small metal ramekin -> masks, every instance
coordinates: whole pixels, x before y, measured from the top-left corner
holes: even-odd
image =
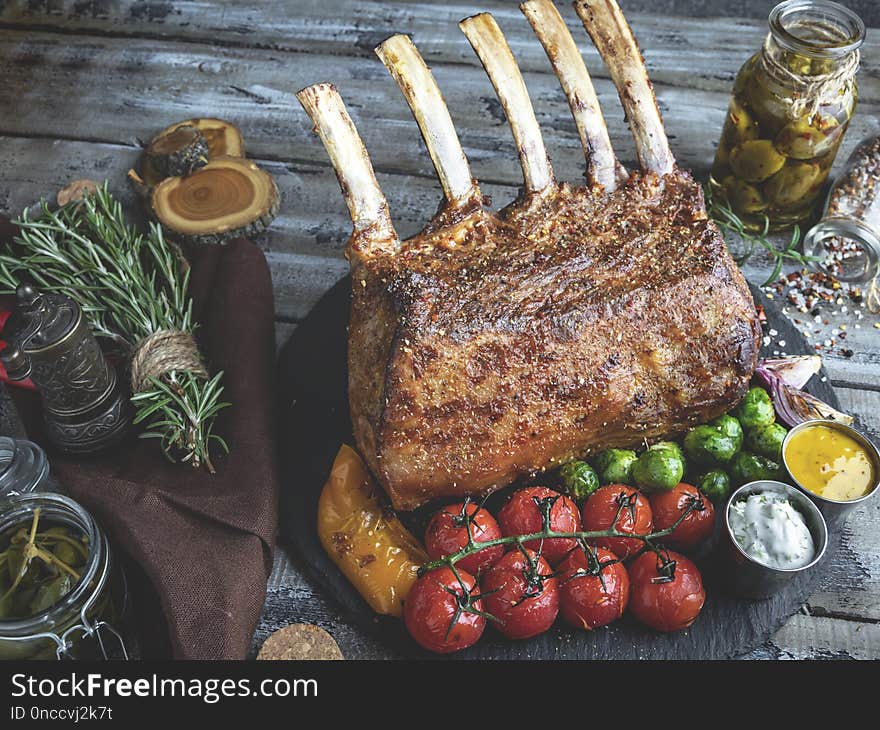
[[[880,454],[875,444],[866,436],[851,426],[836,421],[823,419],[808,421],[797,425],[790,430],[783,442],[782,449],[783,462],[793,483],[803,491],[819,508],[828,524],[834,526],[839,524],[846,518],[849,513],[874,496],[880,491]],[[838,430],[854,439],[858,443],[865,448],[868,453],[874,468],[874,485],[864,496],[855,499],[844,501],[832,500],[812,492],[799,482],[789,468],[787,457],[787,447],[792,437],[800,431],[817,426],[822,426]]]
[[[755,599],[766,599],[796,575],[812,568],[821,561],[827,549],[828,535],[826,523],[817,506],[798,489],[793,486],[773,480],[761,480],[747,483],[733,492],[724,510],[724,531],[727,545],[721,545],[725,579],[729,590],[737,596]],[[772,492],[782,494],[801,513],[812,536],[816,552],[814,559],[807,565],[793,569],[775,568],[760,562],[745,552],[735,539],[729,518],[731,506],[753,494]]]

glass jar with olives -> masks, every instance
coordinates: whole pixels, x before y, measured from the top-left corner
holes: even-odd
[[[735,79],[732,97],[710,176],[710,184],[750,229],[761,229],[768,218],[772,230],[783,228],[807,218],[826,179],[857,102],[856,72],[859,62],[859,48],[865,37],[865,26],[859,17],[847,8],[829,0],[785,0],[771,11],[769,21],[770,31],[762,48],[745,63]]]
[[[32,492],[11,497],[0,503],[0,653],[0,659],[95,658],[128,658],[121,634],[113,626],[119,626],[126,608],[127,594],[124,577],[115,562],[106,536],[90,514],[80,505],[65,495],[47,492]]]

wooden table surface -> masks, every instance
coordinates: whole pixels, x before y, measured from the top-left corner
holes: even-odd
[[[318,298],[348,270],[341,253],[349,231],[349,219],[327,159],[294,95],[299,88],[322,79],[337,83],[369,150],[401,236],[415,233],[437,208],[439,187],[409,110],[372,48],[393,32],[409,32],[435,72],[481,186],[499,208],[515,196],[521,179],[513,142],[496,96],[456,22],[482,9],[494,12],[522,68],[558,177],[579,180],[584,164],[574,124],[543,51],[513,1],[435,2],[327,0],[228,2],[217,0],[150,2],[123,0],[31,0],[0,3],[0,210],[13,213],[76,178],[108,179],[134,210],[136,206],[123,178],[138,156],[140,142],[172,122],[197,115],[229,118],[243,129],[250,155],[274,175],[283,194],[282,213],[262,241],[274,278],[278,340],[281,344]],[[771,3],[758,0],[620,0],[642,47],[677,160],[705,180],[725,113],[731,83],[738,68],[761,44]],[[752,658],[880,658],[880,505],[876,500],[847,523],[847,557],[830,566],[819,590],[766,645],[748,655]],[[281,545],[255,645],[274,629],[296,620],[317,623],[330,630],[349,658],[388,658],[388,651],[341,618],[331,598],[311,584]],[[830,314],[831,327],[846,321],[852,357],[831,353],[824,361],[844,408],[859,415],[875,432],[880,432],[880,331],[870,315],[853,327],[852,312]],[[607,116],[612,140],[625,165],[634,166],[633,145],[607,72],[567,2],[561,7],[585,56]],[[843,160],[857,140],[876,128],[880,101],[880,48],[870,28],[859,77],[861,101],[840,155]],[[880,27],[880,9],[874,0],[849,0],[872,28]],[[749,280],[760,284],[769,272],[768,260],[755,256],[743,267]]]

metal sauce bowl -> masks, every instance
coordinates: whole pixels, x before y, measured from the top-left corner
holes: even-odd
[[[874,443],[866,436],[851,426],[832,420],[821,419],[808,421],[799,424],[790,430],[783,441],[782,450],[783,462],[792,481],[796,485],[816,504],[828,523],[833,526],[842,522],[850,512],[877,494],[880,486],[880,453]],[[858,498],[845,501],[833,500],[814,493],[799,482],[790,469],[786,455],[788,446],[792,437],[799,432],[817,426],[835,429],[849,436],[866,450],[872,463],[874,471],[874,485],[866,494]]]
[[[756,599],[768,598],[796,575],[813,567],[821,561],[827,549],[828,537],[827,526],[822,514],[814,503],[795,487],[781,482],[770,480],[761,480],[747,483],[733,492],[724,510],[724,529],[727,545],[722,547],[726,579],[730,590],[737,596]],[[753,494],[773,492],[783,495],[801,513],[812,536],[816,553],[814,559],[808,564],[799,568],[789,569],[774,568],[758,561],[742,549],[734,537],[729,518],[731,506]]]

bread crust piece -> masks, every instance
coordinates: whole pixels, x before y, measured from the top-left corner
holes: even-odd
[[[706,218],[701,189],[687,174],[677,170],[668,176],[635,175],[611,196],[598,189],[557,185],[551,192],[521,200],[495,216],[475,208],[453,223],[435,220],[429,230],[405,243],[398,256],[368,261],[355,267],[349,350],[350,397],[356,443],[397,509],[410,510],[434,498],[484,495],[530,473],[555,466],[577,455],[672,434],[722,413],[742,396],[757,362],[760,332],[751,296],[714,223]]]

